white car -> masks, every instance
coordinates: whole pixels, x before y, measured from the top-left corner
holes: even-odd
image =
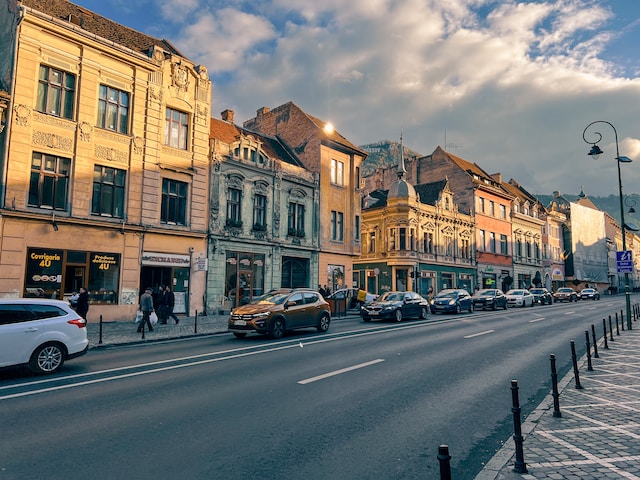
[[[27,365],[32,372],[40,374],[54,373],[60,369],[66,360],[81,356],[87,352],[89,345],[85,320],[76,313],[67,302],[59,300],[32,298],[19,298],[15,299],[0,299],[0,367],[19,365]]]
[[[507,305],[510,307],[521,307],[523,308],[528,306],[533,307],[534,303],[534,296],[526,289],[510,289],[505,295],[507,299]]]

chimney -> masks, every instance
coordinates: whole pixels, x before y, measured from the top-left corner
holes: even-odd
[[[229,109],[225,109],[225,110],[221,112],[221,118],[222,120],[233,124],[234,122],[234,111]]]
[[[257,110],[257,117],[260,117],[268,113],[270,109],[269,107],[264,106]]]

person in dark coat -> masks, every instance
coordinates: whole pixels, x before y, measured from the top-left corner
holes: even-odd
[[[175,296],[171,289],[171,288],[168,284],[165,289],[164,304],[164,318],[165,324],[169,317],[173,318],[177,326],[178,322],[179,324],[179,319],[173,312],[175,304]]]
[[[137,332],[141,332],[145,325],[145,323],[149,331],[154,331],[150,319],[150,314],[154,311],[154,307],[152,294],[153,292],[152,288],[148,287],[142,295],[141,294],[139,307],[143,315],[142,320],[138,327]]]
[[[78,297],[75,308],[76,312],[86,321],[87,314],[89,309],[89,302],[88,291],[84,287],[80,287]]]

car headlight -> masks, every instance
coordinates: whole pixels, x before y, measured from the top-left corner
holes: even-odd
[[[263,319],[269,316],[269,312],[264,312],[262,313],[257,313],[252,315],[252,319],[255,320]]]
[[[452,300],[449,300],[448,304],[451,305],[455,305],[456,301],[454,299],[450,299]]]

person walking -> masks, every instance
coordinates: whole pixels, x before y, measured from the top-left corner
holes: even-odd
[[[169,317],[173,318],[176,325],[179,323],[179,319],[173,312],[175,304],[175,295],[168,284],[165,289],[165,299],[164,306],[165,310],[164,315],[164,322],[166,323]]]
[[[163,325],[167,324],[168,314],[168,295],[167,291],[169,288],[169,286],[160,286],[158,292],[156,310],[158,317],[158,323]]]
[[[87,314],[89,309],[89,302],[88,291],[84,287],[80,287],[78,297],[76,303],[75,309],[78,314],[86,321]]]
[[[142,332],[146,322],[148,331],[154,331],[150,321],[150,316],[154,309],[153,299],[152,294],[153,290],[148,286],[142,296],[141,294],[139,307],[142,312],[143,316],[141,321],[138,327],[137,332]]]

